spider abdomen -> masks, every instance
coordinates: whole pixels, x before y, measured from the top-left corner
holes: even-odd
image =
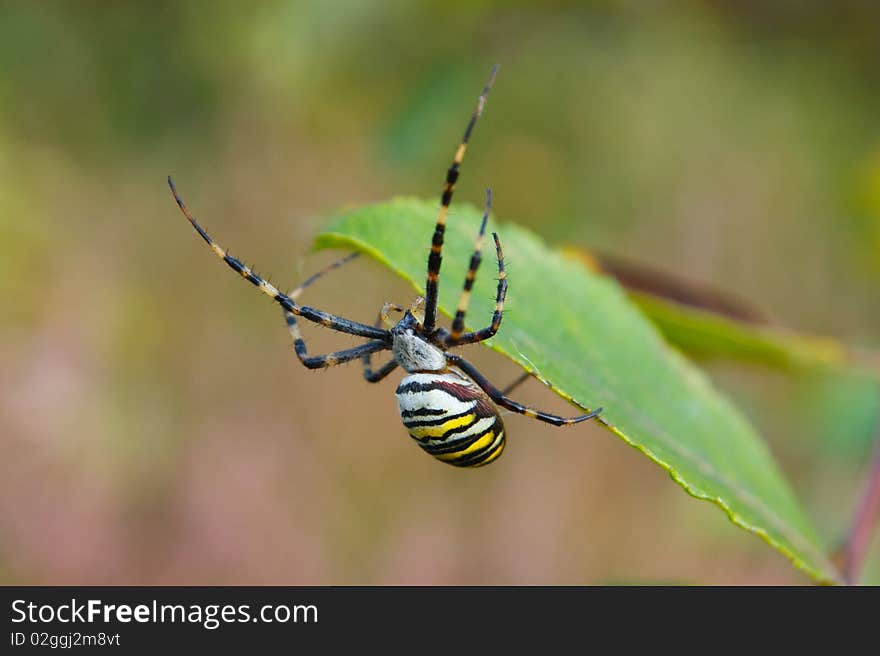
[[[482,389],[462,372],[454,368],[448,368],[442,371],[415,373],[406,376],[395,391],[401,419],[411,436],[423,449],[436,458],[451,465],[463,467],[485,465],[497,459],[505,445],[504,426],[495,406]]]

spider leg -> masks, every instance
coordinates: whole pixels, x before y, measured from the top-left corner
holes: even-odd
[[[397,368],[398,364],[396,360],[392,359],[378,370],[373,372],[370,362],[370,354],[363,357],[364,365],[364,377],[367,382],[372,383],[376,383],[381,381]]]
[[[491,206],[491,189],[487,189],[485,208],[479,232],[475,244],[474,250],[465,279],[463,288],[452,325],[451,332],[447,338],[449,343],[454,344],[459,340],[464,330],[464,322],[476,274],[482,259],[481,253],[486,226]]]
[[[477,331],[462,334],[457,339],[453,339],[455,335],[454,327],[448,343],[451,346],[463,345],[483,341],[492,337],[496,334],[501,324],[508,283],[504,264],[502,247],[498,235],[493,232],[493,237],[495,242],[498,267],[498,282],[495,308],[490,326]]]
[[[353,252],[348,255],[334,262],[312,275],[296,288],[288,292],[286,296],[295,301],[303,291],[310,286],[321,277],[331,271],[339,268],[359,256],[360,252]]]
[[[513,391],[513,390],[532,377],[534,375],[530,372],[527,371],[522,374],[516,379],[500,391],[502,394],[506,395]]]
[[[498,70],[498,66],[494,65],[486,84],[478,100],[477,105],[470,119],[461,142],[456,151],[452,163],[447,171],[446,180],[444,185],[429,257],[426,286],[426,298],[424,326],[425,330],[430,333],[435,327],[437,311],[437,301],[439,274],[442,260],[441,254],[444,237],[446,221],[455,186],[471,133],[477,120],[481,114]]]
[[[367,382],[374,383],[381,381],[397,368],[398,362],[393,358],[378,370],[373,372],[371,353],[367,353],[362,357],[364,378]],[[384,303],[380,312],[375,325],[378,326],[387,321],[389,311],[393,309],[399,311],[403,311],[403,308],[392,303]]]
[[[257,274],[248,266],[231,255],[214,241],[198,223],[177,192],[173,182],[169,176],[168,182],[174,197],[184,215],[203,239],[207,242],[216,255],[239,274],[277,302],[288,312],[333,330],[358,336],[390,342],[390,332],[353,321],[306,306],[299,306],[289,297],[281,293],[277,288]]]
[[[389,344],[382,340],[369,342],[360,346],[320,356],[308,356],[307,349],[294,314],[285,308],[284,314],[287,325],[293,341],[295,353],[303,365],[310,369],[325,368],[353,360],[362,357],[369,357],[370,353],[390,348]],[[336,261],[309,277],[299,286],[287,294],[288,298],[295,299],[308,287],[326,273],[342,266],[359,255],[356,252]]]
[[[389,349],[390,345],[386,342],[381,340],[371,341],[358,346],[324,355],[308,356],[305,343],[299,335],[299,330],[294,317],[288,313],[288,326],[291,333],[294,337],[294,347],[297,356],[304,366],[310,369],[326,368],[361,358],[375,352]]]
[[[507,397],[504,393],[493,386],[474,366],[458,355],[446,353],[446,357],[449,363],[459,368],[468,376],[477,383],[484,392],[498,405],[531,418],[558,426],[574,424],[597,417],[603,408],[598,408],[585,415],[568,418],[542,412],[521,404]]]

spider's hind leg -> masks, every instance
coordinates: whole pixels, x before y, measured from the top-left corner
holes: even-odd
[[[526,371],[500,391],[504,395],[511,393],[514,389],[518,387],[523,383],[533,377],[533,373]]]
[[[505,393],[495,387],[471,364],[463,358],[455,354],[445,353],[449,363],[459,368],[473,380],[497,405],[526,416],[535,419],[558,426],[575,424],[594,418],[598,418],[603,408],[598,408],[585,415],[567,418],[539,411],[519,403],[507,397]]]

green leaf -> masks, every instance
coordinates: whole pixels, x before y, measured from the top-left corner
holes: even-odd
[[[492,225],[504,247],[510,285],[503,325],[490,346],[531,371],[563,397],[589,409],[601,406],[614,433],[664,468],[692,496],[717,503],[734,523],[757,534],[816,580],[827,583],[839,581],[839,576],[824,554],[817,537],[761,438],[729,401],[712,387],[706,377],[669,346],[612,279],[594,274],[544,245],[536,236],[514,225]],[[401,197],[382,204],[360,208],[337,217],[316,240],[316,248],[352,248],[363,251],[423,290],[427,253],[436,213],[436,203]],[[482,214],[475,207],[455,205],[448,222],[440,289],[440,306],[447,316],[456,305]],[[487,324],[494,308],[493,259],[487,256],[475,286],[468,317],[471,329]]]
[[[772,366],[791,371],[827,371],[844,369],[878,378],[880,373],[876,354],[866,349],[860,352],[848,348],[840,341],[830,337],[806,335],[776,327],[757,325],[723,316],[717,313],[687,306],[644,293],[630,292],[630,296],[646,316],[653,321],[669,342],[696,356],[721,356]]]
[[[725,357],[795,372],[838,376],[843,373],[880,379],[880,353],[867,348],[852,348],[833,337],[803,334],[783,327],[764,319],[760,310],[710,287],[701,287],[682,279],[648,269],[612,261],[610,265],[606,258],[579,247],[564,247],[562,253],[593,271],[615,278],[647,318],[654,323],[669,343],[696,357]]]

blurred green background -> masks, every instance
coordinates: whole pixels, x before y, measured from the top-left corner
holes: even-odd
[[[880,346],[880,6],[862,2],[548,2],[324,2],[1,3],[0,12],[0,583],[266,583],[289,584],[434,583],[806,583],[781,555],[729,523],[715,507],[688,498],[660,469],[604,431],[589,426],[565,432],[510,416],[508,450],[498,464],[474,472],[445,467],[420,452],[399,424],[391,382],[365,385],[358,365],[311,373],[296,363],[279,310],[217,262],[179,215],[163,179],[172,173],[184,198],[219,242],[282,286],[292,286],[335,256],[307,252],[323,218],[343,207],[409,194],[433,198],[491,63],[503,66],[464,167],[457,197],[480,205],[484,187],[493,187],[497,216],[526,225],[554,244],[591,247],[737,293],[788,326],[867,347]],[[763,433],[831,550],[846,531],[865,472],[880,411],[877,387],[850,375],[796,374],[719,361],[702,363]],[[363,258],[313,287],[305,298],[322,308],[369,322],[385,299],[407,304],[414,291]],[[514,365],[476,347],[474,359],[498,382],[517,376]],[[532,382],[517,394],[530,403],[569,413],[560,400]],[[307,329],[313,352],[351,346],[356,339]],[[529,264],[509,262],[510,298]],[[880,581],[877,540],[867,580]]]

